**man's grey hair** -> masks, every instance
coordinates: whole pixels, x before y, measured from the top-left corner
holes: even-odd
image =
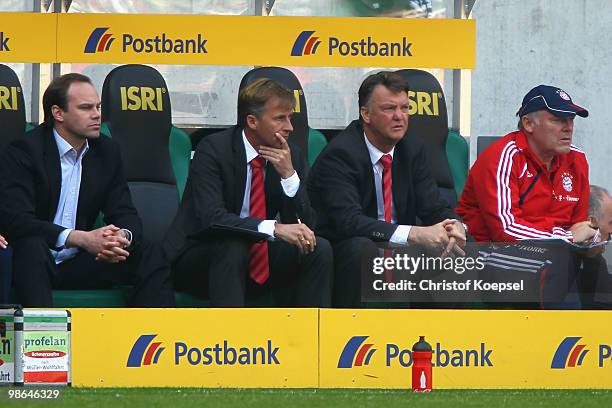
[[[602,214],[602,206],[604,198],[610,197],[610,193],[602,187],[595,185],[590,185],[589,210],[589,215],[596,218],[600,217]]]
[[[519,130],[523,131],[525,130],[523,126],[522,119],[525,116],[529,118],[529,120],[535,123],[539,123],[539,112],[541,111],[535,111],[519,117],[519,120],[517,126]]]

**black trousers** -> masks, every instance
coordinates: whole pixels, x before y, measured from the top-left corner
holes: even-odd
[[[101,289],[110,288],[116,285],[133,285],[128,305],[134,307],[175,307],[174,296],[168,263],[160,246],[143,241],[131,250],[127,260],[119,263],[111,263],[96,261],[94,256],[81,250],[75,257],[56,265],[45,240],[38,237],[32,237],[13,242],[13,281],[19,303],[25,307],[52,307],[52,289]]]
[[[582,267],[579,272],[578,277],[578,286],[580,293],[583,309],[612,309],[612,276],[609,272],[606,259],[601,254],[593,257],[582,256],[578,257]]]
[[[415,258],[424,255],[435,257],[435,254],[428,253],[427,249],[417,245],[403,247],[396,251],[389,248],[381,248],[376,242],[364,237],[353,237],[333,243],[335,275],[333,286],[332,305],[336,308],[360,308],[364,306],[362,298],[367,302],[366,306],[370,308],[376,308],[392,302],[395,308],[442,308],[446,309],[465,308],[466,303],[460,303],[448,295],[429,292],[423,292],[407,297],[402,293],[389,292],[385,294],[385,298],[379,300],[372,297],[372,267],[374,258],[382,256],[393,256],[397,254],[406,254]],[[427,273],[429,278],[436,278],[439,282],[446,278],[453,278],[456,274],[452,271],[447,271],[432,269],[428,270],[417,271],[414,276],[404,271],[391,271],[389,277],[398,281],[402,279],[412,280],[416,282]],[[385,254],[382,249],[391,249],[390,254]],[[386,279],[387,275],[380,275],[382,279]]]
[[[12,249],[10,247],[2,250],[0,247],[0,304],[9,304],[9,297],[12,279],[11,258],[12,253]]]
[[[236,237],[220,237],[192,243],[188,248],[171,266],[176,289],[204,298],[209,298],[212,307],[244,307],[246,298],[257,292],[272,290],[279,306],[286,307],[329,307],[331,303],[331,284],[333,269],[333,259],[331,247],[328,241],[318,236],[314,253],[300,255],[297,247],[280,240],[268,242],[270,277],[264,285],[259,285],[248,278],[248,266],[252,241]]]
[[[335,276],[334,277],[332,303],[335,308],[358,308],[362,306],[361,299],[361,289],[362,281],[361,276],[364,260],[369,259],[374,259],[379,253],[378,248],[372,240],[362,237],[355,237],[339,241],[333,244]]]

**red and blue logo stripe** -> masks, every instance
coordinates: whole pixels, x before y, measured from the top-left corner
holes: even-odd
[[[291,56],[299,56],[315,54],[320,43],[319,37],[314,35],[315,31],[302,31],[298,36],[295,41],[291,52]]]
[[[152,342],[157,335],[155,334],[148,334],[146,335],[141,335],[134,344],[130,352],[127,363],[127,367],[140,367],[143,365],[157,364],[164,347],[160,347],[161,342]]]
[[[581,337],[566,337],[559,345],[555,353],[551,364],[551,368],[556,369],[563,369],[567,367],[573,367],[582,365],[584,358],[589,350],[584,348],[587,346],[584,344],[577,344]]]
[[[83,53],[89,53],[104,52],[108,51],[111,45],[114,40],[111,33],[106,33],[110,27],[98,27],[93,30],[88,39]]]
[[[364,343],[368,336],[353,336],[346,344],[340,356],[337,368],[351,368],[355,366],[359,366],[368,365],[372,356],[376,350],[373,347],[372,343]]]

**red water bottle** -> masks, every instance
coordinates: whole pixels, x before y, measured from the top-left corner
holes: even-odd
[[[432,348],[430,344],[425,341],[425,336],[420,336],[419,341],[413,345],[412,352],[412,357],[413,361],[412,368],[412,390],[415,392],[430,392],[432,389]]]

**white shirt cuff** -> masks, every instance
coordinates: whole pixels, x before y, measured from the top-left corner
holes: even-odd
[[[286,196],[291,198],[295,196],[299,188],[300,184],[300,180],[296,170],[289,178],[285,179],[281,178],[281,184],[283,189]]]
[[[264,220],[258,224],[258,232],[268,234],[273,240],[274,236],[274,232],[276,220]]]
[[[129,247],[132,243],[133,235],[131,231],[127,229],[124,228],[120,230],[123,231],[126,236],[126,238],[129,242],[128,244],[125,248]]]
[[[389,241],[390,243],[399,244],[407,244],[408,237],[412,226],[404,225],[398,225],[397,229],[395,231],[391,237]]]
[[[64,229],[58,236],[56,243],[56,248],[64,248],[66,244],[66,241],[69,235],[73,230],[74,229]]]

